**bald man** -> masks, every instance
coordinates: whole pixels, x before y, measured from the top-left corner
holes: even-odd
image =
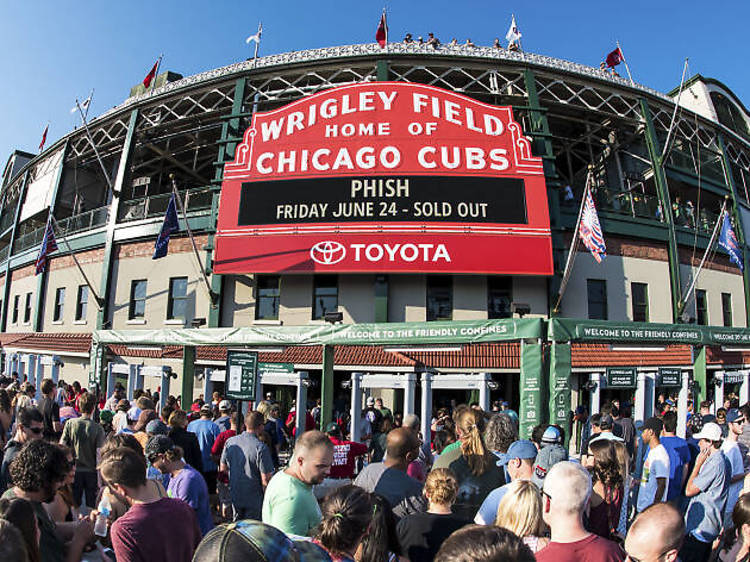
[[[683,518],[678,510],[669,503],[658,503],[649,507],[639,514],[630,528],[625,541],[625,550],[630,558],[644,561],[655,560],[666,562],[672,562],[676,560],[685,535],[685,524]]]
[[[393,507],[393,512],[399,519],[407,515],[426,511],[427,506],[422,493],[422,484],[406,474],[410,463],[418,457],[420,442],[414,432],[407,428],[401,427],[388,432],[386,443],[386,456],[383,462],[369,464],[357,477],[354,484],[372,493],[377,493],[385,497]]]

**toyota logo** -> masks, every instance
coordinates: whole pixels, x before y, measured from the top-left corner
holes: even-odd
[[[340,262],[345,258],[346,252],[344,245],[338,242],[332,241],[321,241],[312,246],[310,250],[310,256],[313,261],[322,265],[332,265]]]

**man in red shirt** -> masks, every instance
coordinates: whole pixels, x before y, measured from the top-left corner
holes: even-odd
[[[543,488],[543,518],[550,528],[551,540],[547,546],[536,553],[537,562],[621,562],[625,557],[624,551],[615,543],[587,531],[583,524],[583,514],[587,507],[592,491],[591,477],[581,465],[564,460],[554,465],[547,474]]]
[[[238,411],[232,414],[230,418],[230,429],[221,432],[216,438],[212,447],[211,452],[212,459],[219,465],[222,453],[227,440],[237,434],[237,429],[243,427],[244,422],[242,413]],[[220,515],[226,520],[232,520],[231,499],[229,491],[229,476],[227,472],[219,470],[217,474],[217,490],[219,502]]]
[[[315,486],[314,492],[317,498],[322,498],[329,493],[337,488],[351,483],[354,476],[355,470],[356,458],[367,454],[368,449],[366,445],[361,443],[345,440],[342,438],[341,429],[335,422],[327,424],[326,433],[334,446],[334,457],[329,476],[320,484]]]

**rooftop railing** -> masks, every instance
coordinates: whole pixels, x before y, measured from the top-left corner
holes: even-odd
[[[120,211],[119,216],[120,221],[126,222],[145,219],[164,215],[172,193],[166,193],[127,201],[122,201],[119,207]],[[210,187],[199,187],[180,192],[187,213],[211,209],[213,193]]]

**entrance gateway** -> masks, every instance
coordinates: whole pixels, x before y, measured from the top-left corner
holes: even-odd
[[[611,360],[615,350],[630,347],[639,349],[634,353],[641,358],[671,346],[685,349],[690,362],[678,367],[667,365],[630,365],[635,371],[635,420],[648,418],[656,387],[679,388],[680,402],[679,429],[684,432],[688,390],[692,390],[696,403],[713,394],[719,376],[709,376],[706,360],[707,349],[734,350],[727,342],[746,347],[750,341],[750,329],[637,323],[621,324],[588,320],[523,318],[502,320],[309,326],[152,330],[102,330],[93,333],[91,352],[92,377],[101,380],[103,348],[109,344],[156,346],[183,346],[182,396],[192,396],[195,348],[201,346],[221,346],[231,349],[323,345],[323,359],[321,383],[322,423],[331,422],[333,395],[333,345],[381,345],[392,344],[423,345],[519,341],[520,434],[527,437],[536,424],[547,421],[569,429],[571,410],[581,403],[588,387],[591,411],[597,411],[602,391],[607,389],[606,361]],[[383,375],[356,373],[352,378],[353,408],[361,407],[362,388],[402,385],[408,392],[404,404],[408,408],[411,384],[421,384],[423,401],[419,409],[424,426],[431,411],[429,392],[434,388],[477,388],[485,405],[489,381],[436,373],[423,373],[421,379],[379,380]],[[725,368],[720,372],[722,384],[738,384],[741,398],[745,400],[750,392],[747,366],[737,369]],[[577,346],[598,344],[602,366],[574,367]],[[262,378],[261,382],[296,385],[305,380],[302,372],[277,374],[287,382]],[[592,328],[607,327],[608,339],[592,336]],[[581,385],[576,381],[575,373],[588,374],[590,385]],[[639,337],[648,331],[650,337]]]

